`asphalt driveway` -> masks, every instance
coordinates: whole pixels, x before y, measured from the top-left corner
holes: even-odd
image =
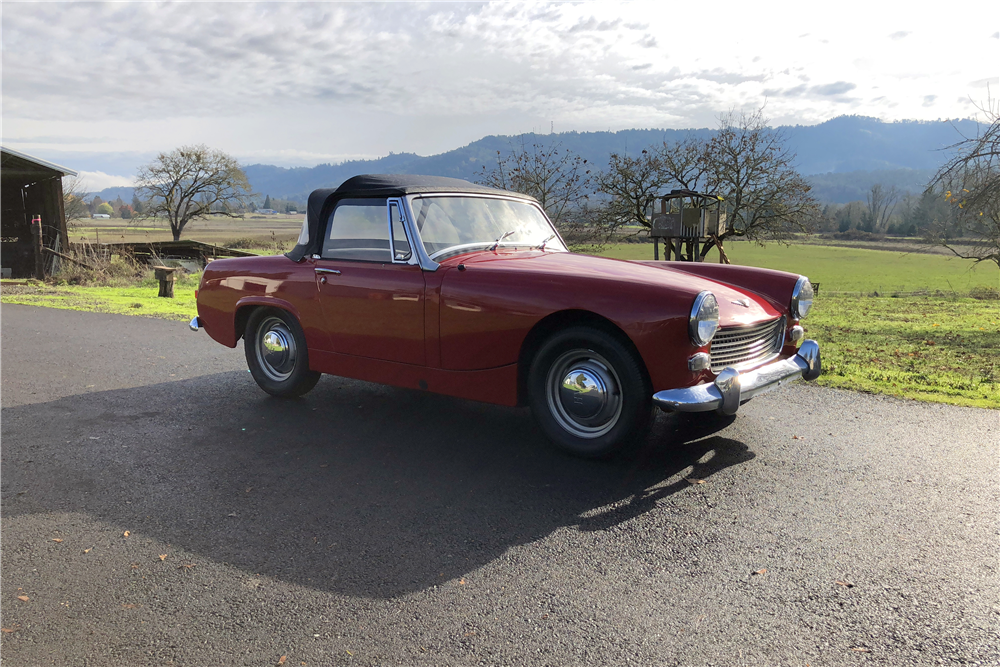
[[[424,665],[1000,665],[1000,469],[1000,412],[915,403],[797,384],[753,400],[733,419],[661,415],[649,441],[629,458],[608,462],[579,461],[551,450],[524,409],[510,409],[328,377],[303,399],[284,401],[268,397],[253,384],[242,356],[175,322],[7,305],[2,307],[2,657],[11,665],[279,665]]]

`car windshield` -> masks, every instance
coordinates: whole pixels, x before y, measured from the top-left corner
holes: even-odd
[[[411,209],[425,249],[431,259],[440,260],[456,254],[492,247],[499,238],[501,247],[537,247],[544,243],[546,249],[566,250],[548,221],[538,208],[527,202],[498,198],[453,195],[449,196],[417,196],[410,200]]]

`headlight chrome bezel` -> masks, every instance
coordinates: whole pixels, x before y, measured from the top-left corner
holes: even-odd
[[[814,291],[808,278],[804,276],[800,276],[793,290],[790,305],[790,312],[793,317],[800,320],[806,317],[812,305],[814,298]]]
[[[707,290],[699,293],[696,297],[689,316],[689,335],[692,343],[699,347],[704,347],[710,343],[719,328],[719,312],[718,301],[713,293]]]

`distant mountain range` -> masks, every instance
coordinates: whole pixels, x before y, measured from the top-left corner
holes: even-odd
[[[920,192],[947,157],[944,148],[977,131],[976,121],[908,121],[886,122],[862,116],[841,116],[816,126],[781,126],[789,146],[797,155],[797,167],[813,184],[815,197],[825,203],[842,203],[862,199],[873,183],[892,185],[905,192]],[[255,164],[244,167],[255,192],[280,199],[304,202],[312,190],[323,187],[335,187],[351,176],[364,173],[415,173],[456,177],[474,181],[481,176],[484,166],[490,168],[496,164],[497,154],[509,151],[511,146],[536,144],[549,147],[557,144],[585,158],[598,169],[606,165],[611,152],[636,154],[645,148],[666,142],[671,143],[689,136],[708,138],[715,133],[710,129],[675,130],[653,129],[634,129],[615,132],[574,132],[512,136],[487,136],[466,146],[434,156],[421,156],[409,153],[394,153],[382,158],[294,168]],[[132,197],[132,188],[110,188],[96,194],[107,200],[120,196],[127,201]]]

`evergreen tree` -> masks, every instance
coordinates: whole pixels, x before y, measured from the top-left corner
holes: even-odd
[[[263,209],[271,209],[272,207],[271,199],[270,199],[269,195],[267,195],[264,204]]]

